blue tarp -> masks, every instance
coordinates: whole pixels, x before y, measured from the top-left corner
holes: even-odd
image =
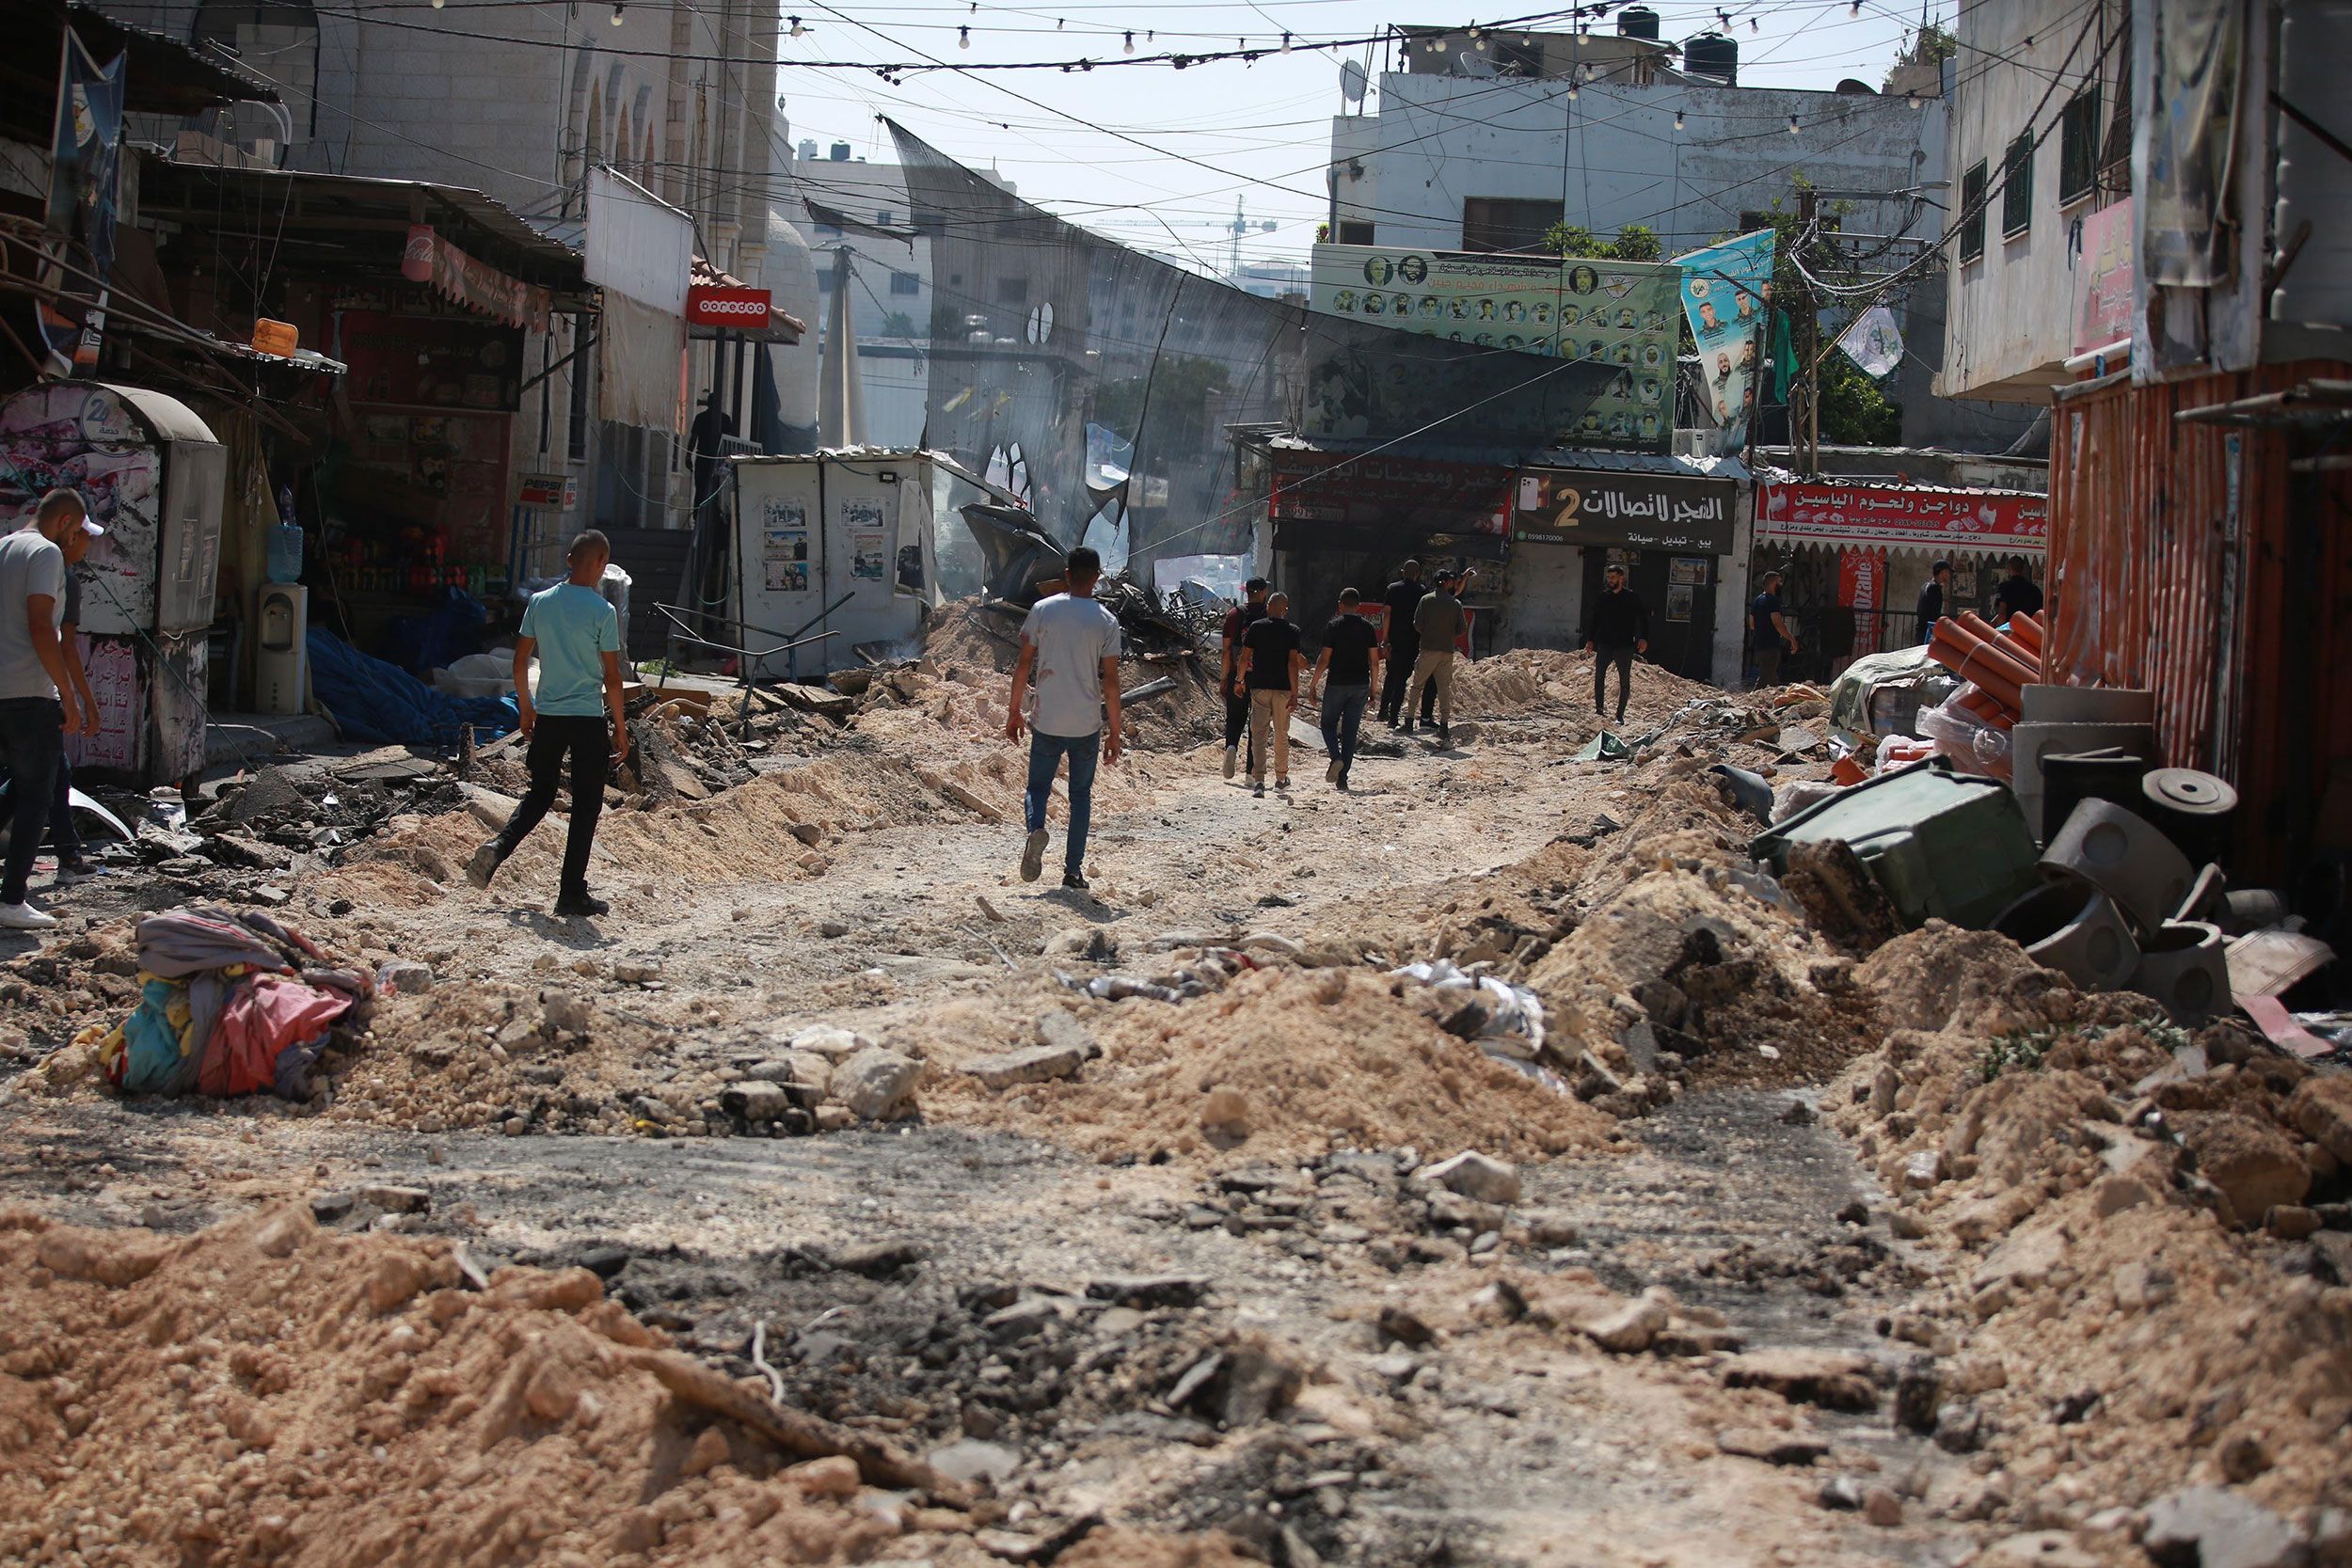
[[[307,632],[314,695],[333,718],[340,736],[352,740],[455,748],[462,728],[474,727],[478,738],[490,738],[517,728],[517,715],[512,698],[459,698],[436,689],[393,664],[362,654],[327,630],[314,626]]]

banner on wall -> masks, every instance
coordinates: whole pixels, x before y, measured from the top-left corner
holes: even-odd
[[[1745,445],[1747,425],[1756,402],[1761,330],[1769,316],[1776,232],[1768,228],[1675,259],[1680,273],[1680,298],[1694,339],[1706,389],[1705,403],[1723,434],[1723,451],[1732,451]]]
[[[1663,451],[1672,433],[1677,268],[1668,264],[1399,249],[1391,246],[1319,244],[1314,246],[1309,307],[1315,311],[1463,343],[1614,366],[1621,372],[1581,415],[1572,432],[1577,444]]]
[[[2134,262],[2132,202],[2128,198],[2082,218],[2080,253],[2075,261],[2075,315],[2072,347],[2076,354],[2087,354],[2129,339],[2132,331]]]
[[[101,66],[70,25],[64,29],[51,150],[52,162],[43,221],[55,249],[43,272],[43,281],[62,297],[40,305],[36,314],[53,375],[86,374],[95,369],[113,258],[122,125],[125,55]]]
[[[2048,528],[2047,497],[2015,492],[1803,483],[1760,485],[1758,536],[1831,544],[1886,544],[1933,549],[2001,549],[2032,555],[2045,551]]]
[[[1886,551],[1862,546],[1840,551],[1838,604],[1854,611],[1854,654],[1861,655],[1881,651],[1886,594]]]

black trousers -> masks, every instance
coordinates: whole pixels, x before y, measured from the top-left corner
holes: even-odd
[[[1400,721],[1412,673],[1420,652],[1418,635],[1392,635],[1386,652],[1382,684],[1376,718],[1392,724]],[[1434,681],[1424,686],[1419,719],[1423,725],[1435,723],[1437,690]]]
[[[586,874],[611,763],[610,721],[604,717],[548,716],[538,715],[526,756],[531,784],[519,807],[498,837],[501,857],[509,857],[553,806],[568,755],[571,811],[559,897],[584,896],[587,892]]]
[[[1596,709],[1606,713],[1605,694],[1608,673],[1613,665],[1619,675],[1619,698],[1616,715],[1622,720],[1629,698],[1631,671],[1636,650],[1630,645],[1614,646],[1597,645],[1594,672]]]
[[[16,904],[24,901],[29,878],[50,817],[56,776],[62,760],[62,706],[56,698],[0,699],[0,761],[5,761],[10,778],[9,796],[14,803],[12,825],[0,883],[0,903]]]
[[[1250,704],[1247,689],[1229,685],[1224,693],[1224,743],[1228,751],[1241,746],[1245,752],[1245,767],[1254,769],[1254,736],[1249,730]]]

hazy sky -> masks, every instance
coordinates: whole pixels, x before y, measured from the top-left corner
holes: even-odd
[[[1378,50],[1270,53],[1257,61],[1071,71],[924,74],[892,87],[869,72],[790,69],[791,59],[1022,61],[1120,58],[1132,27],[1137,54],[1276,46],[1285,29],[1295,40],[1362,38],[1392,24],[1431,25],[1502,21],[1532,14],[1534,7],[1486,13],[1448,5],[1403,10],[1356,0],[1170,0],[1150,5],[1087,0],[1023,6],[900,3],[832,11],[806,0],[803,38],[782,40],[779,85],[793,140],[845,141],[875,163],[892,160],[889,137],[875,117],[886,113],[948,153],[977,168],[995,165],[1025,196],[1070,218],[1152,250],[1184,250],[1222,267],[1237,197],[1250,223],[1243,259],[1303,258],[1325,212],[1330,117],[1341,110],[1341,58],[1370,59],[1376,85]],[[1829,88],[1849,75],[1877,87],[1919,11],[1873,1],[1817,0],[1726,4],[1740,50],[1741,86]],[[1718,27],[1716,3],[1647,0],[1669,41]],[[1614,13],[1592,24],[1594,32],[1615,31]],[[970,48],[961,48],[959,27],[970,28]],[[1568,31],[1566,21],[1532,27]]]

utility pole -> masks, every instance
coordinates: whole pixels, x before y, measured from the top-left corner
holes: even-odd
[[[1797,272],[1796,284],[1800,293],[1798,324],[1801,338],[1802,409],[1791,407],[1791,444],[1799,455],[1801,472],[1809,479],[1818,473],[1820,370],[1818,334],[1818,305],[1802,270]],[[1807,249],[1818,217],[1818,194],[1809,186],[1800,191],[1800,227],[1796,248],[1801,254]]]

